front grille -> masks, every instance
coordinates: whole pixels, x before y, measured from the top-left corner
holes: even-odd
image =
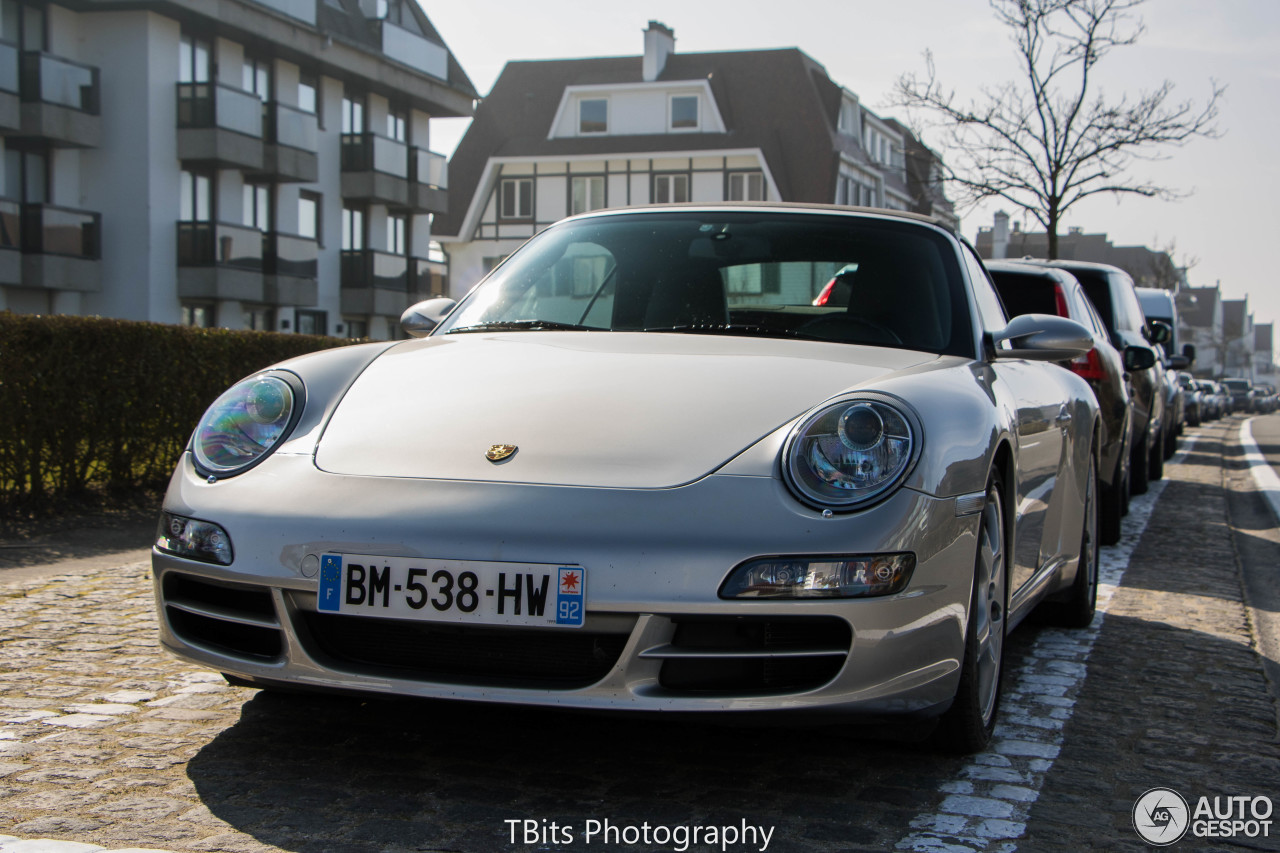
[[[305,611],[301,612],[310,643],[336,666],[361,673],[444,683],[492,686],[530,687],[566,690],[590,686],[603,678],[615,665],[630,634],[593,632],[583,630],[468,626],[342,615]]]
[[[675,632],[671,643],[642,652],[642,657],[662,659],[659,680],[660,686],[671,693],[717,695],[762,695],[803,691],[818,688],[833,679],[843,666],[851,646],[852,632],[847,622],[836,617],[674,617]]]
[[[260,587],[251,587],[212,581],[176,572],[168,572],[162,578],[162,597],[169,626],[176,636],[186,642],[257,662],[279,659],[283,649],[283,640],[270,591]]]

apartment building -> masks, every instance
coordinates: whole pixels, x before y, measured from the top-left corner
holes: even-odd
[[[436,220],[436,234],[450,259],[450,295],[460,296],[527,238],[564,216],[602,208],[651,203],[767,200],[868,206],[931,213],[954,224],[956,217],[938,186],[913,188],[911,181],[938,176],[929,152],[901,124],[882,118],[863,106],[856,94],[833,81],[822,66],[797,48],[678,54],[673,29],[652,20],[644,32],[644,53],[638,56],[511,62],[506,65],[450,162],[451,209]]]
[[[0,296],[0,311],[85,314],[158,322],[383,338],[394,335],[399,314],[408,304],[443,291],[444,260],[432,250],[431,220],[448,206],[446,158],[430,151],[430,119],[472,115],[477,96],[473,86],[415,0],[71,0],[57,3],[0,0]]]

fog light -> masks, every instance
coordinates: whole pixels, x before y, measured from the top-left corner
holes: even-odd
[[[230,540],[225,530],[213,523],[162,512],[159,521],[155,544],[158,549],[190,559],[229,566],[234,559]]]
[[[744,598],[837,598],[882,596],[898,593],[907,587],[916,564],[915,555],[910,553],[814,558],[770,558],[752,561],[735,568],[719,592],[721,598],[735,599]]]

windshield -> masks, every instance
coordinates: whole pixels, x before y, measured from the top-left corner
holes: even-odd
[[[592,217],[552,227],[530,241],[503,264],[449,316],[436,333],[561,330],[689,333],[782,337],[888,346],[971,355],[970,318],[954,247],[941,232],[923,225],[863,217],[772,212],[748,213],[665,211]]]

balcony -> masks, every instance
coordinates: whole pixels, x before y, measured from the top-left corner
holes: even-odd
[[[178,253],[178,289],[180,297],[196,299],[224,299],[265,303],[264,259],[267,235],[255,228],[219,222],[179,221],[177,225]]]
[[[341,164],[341,191],[344,198],[385,204],[403,208],[409,206],[409,150],[407,144],[369,132],[342,135]]]
[[[369,249],[359,250],[343,250],[341,254],[341,310],[345,313],[397,316],[415,301],[410,292],[410,258]]]
[[[317,152],[319,145],[319,129],[316,115],[285,104],[274,102],[267,105],[266,116],[266,134],[267,144],[264,150],[263,172],[268,179],[278,181],[315,182],[318,175]]]
[[[265,234],[265,290],[266,302],[277,305],[315,305],[318,298],[317,276],[319,247],[317,241],[313,239],[279,233]]]
[[[26,287],[85,292],[98,292],[101,288],[101,217],[98,213],[44,204],[21,204],[16,234],[5,234],[5,241],[17,241],[22,251],[22,285]],[[12,208],[19,206],[15,203],[6,201],[7,208],[0,210],[0,219],[6,231],[12,223]]]
[[[410,149],[410,170],[411,206],[418,211],[430,213],[446,213],[448,208],[447,184],[448,172],[447,158],[442,155],[417,147]]]
[[[219,83],[177,83],[177,143],[179,159],[187,163],[205,164],[220,168],[236,168],[262,171],[264,164],[263,118],[264,106],[258,95]]]
[[[99,109],[99,69],[38,51],[22,51],[19,57],[19,91],[21,103],[20,132],[21,137],[43,140],[62,147],[98,147],[102,136]]]

